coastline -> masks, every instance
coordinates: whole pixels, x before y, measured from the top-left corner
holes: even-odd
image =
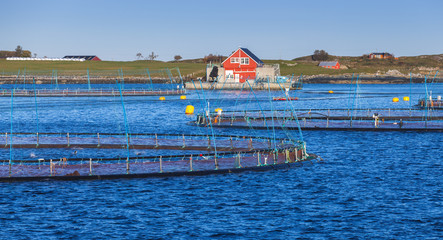
[[[407,84],[411,82],[414,83],[424,83],[426,78],[425,76],[413,76],[411,79],[409,76],[381,75],[365,75],[361,74],[358,79],[360,84]],[[308,84],[348,84],[357,80],[357,75],[354,75],[354,79],[351,75],[307,75],[303,77],[303,83]],[[59,84],[84,84],[89,82],[86,76],[59,76],[57,80]],[[119,77],[113,77],[109,76],[97,77],[90,77],[90,82],[94,84],[115,84],[116,79],[121,80]],[[32,84],[32,79],[35,78],[36,84],[50,84],[56,80],[50,76],[36,76],[28,75],[25,80]],[[16,76],[10,75],[8,76],[0,76],[0,85],[7,84],[12,84],[17,81],[19,82],[23,82],[23,76],[18,77]],[[126,83],[141,84],[150,83],[150,80],[144,77],[128,76],[122,80]],[[171,83],[171,80],[162,78],[152,78],[152,83]],[[434,76],[428,76],[427,81],[442,82],[443,78],[439,77],[434,79]],[[176,84],[180,84],[181,79],[174,79],[172,83]],[[183,82],[187,83],[190,82],[190,78],[184,78]]]

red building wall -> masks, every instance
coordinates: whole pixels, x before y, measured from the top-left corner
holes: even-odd
[[[323,68],[336,69],[340,69],[340,64],[337,62],[335,66],[322,66]]]
[[[256,75],[256,73],[257,63],[245,53],[240,49],[239,49],[227,59],[224,61],[223,66],[225,69],[225,73],[228,71],[233,71],[234,77],[235,78],[237,73],[239,78],[239,82],[243,83],[244,82],[248,79],[255,79]],[[248,58],[249,60],[249,64],[241,64],[241,58]],[[240,62],[236,63],[231,63],[231,58],[238,58]]]

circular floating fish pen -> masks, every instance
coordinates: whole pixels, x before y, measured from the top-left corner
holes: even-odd
[[[28,149],[32,148],[36,151],[42,151],[37,155],[46,157],[37,159],[3,160],[0,166],[0,181],[20,181],[54,179],[60,180],[130,178],[218,174],[247,171],[262,171],[283,168],[288,168],[316,158],[316,156],[306,152],[306,147],[304,142],[281,139],[261,138],[249,136],[231,136],[225,135],[213,137],[205,135],[137,134],[130,135],[111,133],[68,133],[64,134],[56,133],[15,133],[12,138],[5,132],[0,138],[2,148],[15,149]],[[57,151],[76,151],[76,149],[126,149],[128,153],[127,157],[87,158],[50,157],[57,156]],[[142,149],[151,151],[143,156],[130,156],[129,150]],[[168,153],[176,151],[180,154],[173,155],[162,155],[158,152],[162,150],[166,149]]]
[[[195,123],[200,126],[206,126],[210,124],[214,127],[237,128],[243,128],[266,129],[270,127],[289,129],[298,129],[299,127],[303,130],[354,130],[377,131],[443,131],[443,111],[427,111],[419,109],[388,109],[382,108],[380,109],[301,109],[292,110],[269,110],[227,111],[217,114],[198,114]]]
[[[4,89],[0,90],[0,97],[10,97],[12,94],[16,97],[107,97],[111,96],[111,97],[123,95],[124,96],[152,96],[175,95],[179,95],[186,94],[186,90],[182,89],[172,90],[161,90],[139,89],[127,89],[119,91],[119,89],[115,89],[111,88],[112,89],[38,89],[34,90],[20,89]]]

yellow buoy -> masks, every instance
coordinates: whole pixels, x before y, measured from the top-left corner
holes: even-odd
[[[185,97],[187,96],[184,95],[180,96],[181,101],[182,100],[185,100],[187,98]]]
[[[404,96],[403,99],[403,101],[409,101],[410,99],[408,96]]]
[[[164,101],[165,100],[165,96],[164,98],[163,96],[159,98],[159,100]]]
[[[193,114],[194,112],[194,106],[191,105],[187,105],[185,112],[187,114]]]
[[[331,90],[327,91],[332,94],[333,93],[335,93]]]
[[[391,100],[394,102],[399,102],[399,98],[397,97],[395,97]]]
[[[220,113],[223,111],[222,108],[217,108],[216,107],[215,112]]]

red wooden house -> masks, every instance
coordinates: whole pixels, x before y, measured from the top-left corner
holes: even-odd
[[[320,62],[319,66],[324,68],[339,69],[340,69],[340,65],[338,61],[322,61],[324,62]]]
[[[222,62],[225,73],[226,81],[231,82],[238,82],[242,83],[249,79],[254,80],[256,77],[256,71],[257,67],[261,67],[265,64],[261,60],[250,51],[246,48],[239,48],[230,55],[227,59]]]

